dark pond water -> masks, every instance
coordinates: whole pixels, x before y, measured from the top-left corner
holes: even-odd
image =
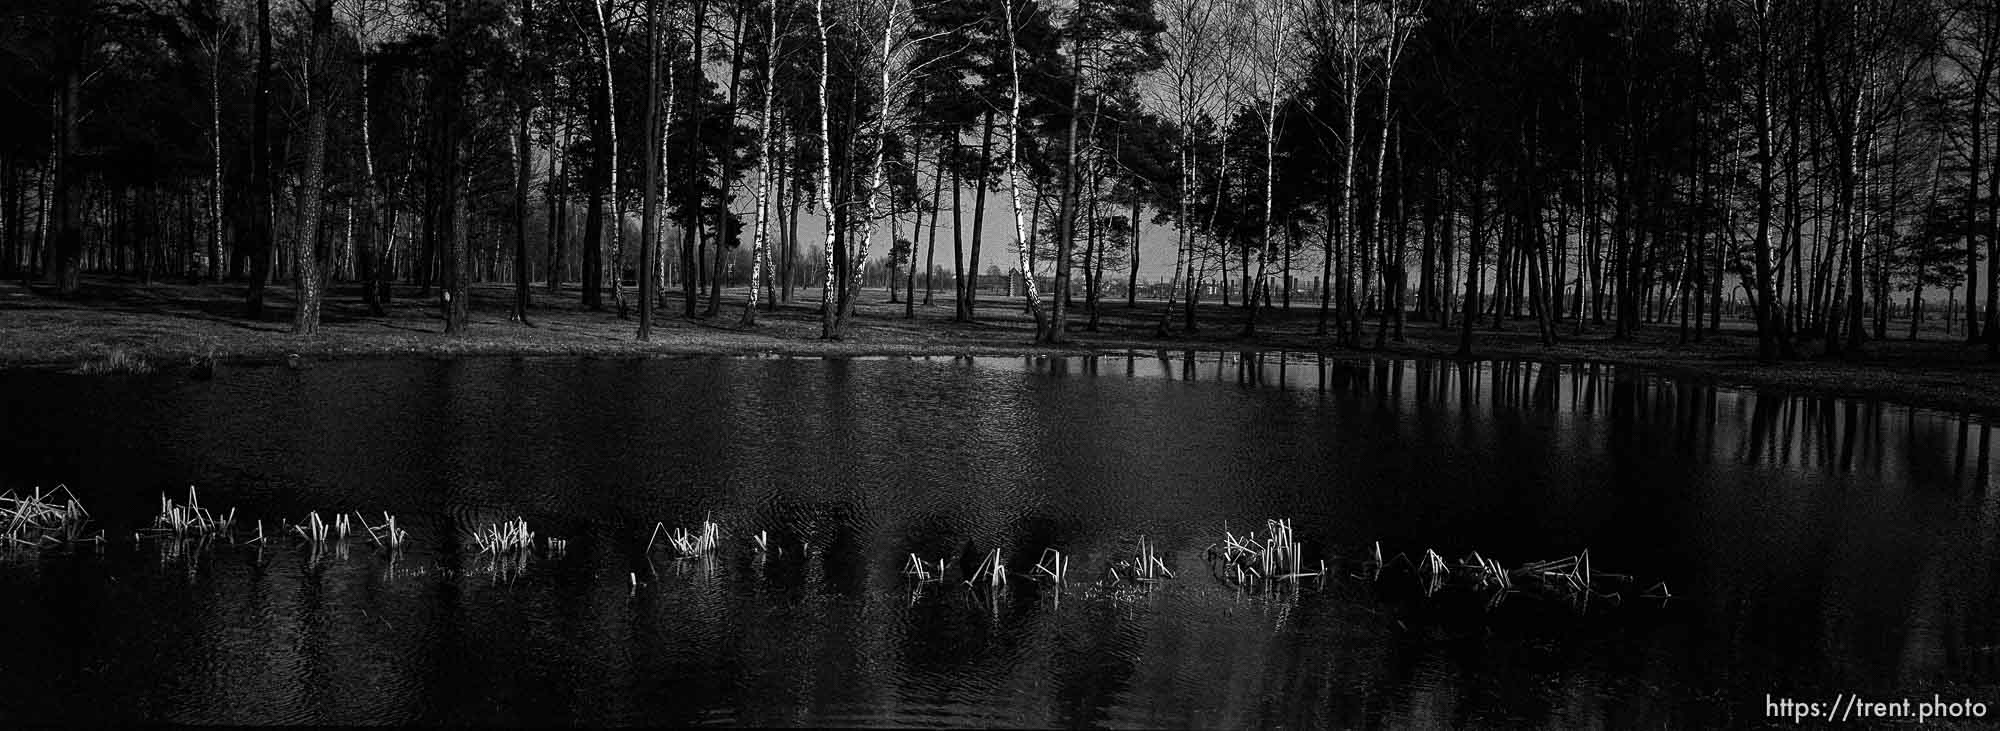
[[[1083,359],[800,359],[371,361],[222,371],[215,381],[9,373],[0,382],[0,490],[69,484],[117,540],[99,550],[0,553],[0,722],[399,723],[1204,727],[1699,726],[1762,724],[1771,698],[2000,698],[2000,492],[1992,488],[1993,434],[1978,420],[1878,403],[1733,391],[1587,366],[1410,362],[1324,363],[1312,357],[1181,354]],[[1676,599],[1584,608],[1524,597],[1487,611],[1348,576],[1276,592],[1244,592],[1208,572],[1201,551],[1228,526],[1237,531],[1286,516],[1314,554],[1355,557],[1378,539],[1389,552],[1481,553],[1510,565],[1590,551],[1597,568],[1667,582]],[[203,504],[274,524],[317,510],[397,513],[414,545],[394,557],[361,543],[317,554],[292,540],[261,546],[133,541],[167,491],[180,496],[198,484]],[[1071,553],[1078,578],[1060,592],[1021,578],[997,594],[947,583],[916,587],[898,572],[907,554],[953,558],[997,548],[1023,573],[1048,546]],[[1142,591],[1103,592],[1087,584],[1141,534],[1155,539],[1178,577]],[[514,515],[570,543],[567,553],[500,560],[478,554],[468,532]],[[653,523],[692,527],[711,514],[727,533],[716,558],[686,563],[645,545]],[[745,536],[766,529],[785,554],[759,558]]]

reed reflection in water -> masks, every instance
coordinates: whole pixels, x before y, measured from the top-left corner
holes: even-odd
[[[315,511],[389,511],[409,526],[413,546],[393,558],[361,545],[314,554],[299,547],[161,543],[0,562],[0,617],[21,631],[0,667],[0,718],[34,721],[565,723],[1026,726],[1689,725],[1762,722],[1764,693],[1955,694],[2000,701],[1996,501],[1989,426],[1973,418],[1885,404],[1721,389],[1604,366],[1327,359],[1317,355],[1176,352],[1078,358],[353,361],[310,368],[225,370],[216,381],[107,380],[27,373],[0,386],[0,490],[67,482],[109,523],[143,521],[160,493],[200,483],[204,501],[270,520]],[[1442,607],[1345,577],[1299,593],[1244,593],[1208,577],[1199,552],[1223,528],[1256,525],[1289,516],[1305,540],[1350,558],[1378,539],[1392,550],[1478,551],[1512,565],[1589,549],[1605,568],[1668,581],[1680,596],[1663,609],[1629,605],[1580,615],[1551,603],[1511,602],[1489,613]],[[953,561],[997,548],[1022,572],[1045,546],[1062,548],[1088,578],[1141,534],[1157,541],[1180,577],[1143,592],[1046,591],[1027,582],[994,595],[952,584],[914,588],[897,570],[910,552]],[[481,556],[468,532],[517,515],[572,544],[561,558]],[[653,522],[692,526],[709,514],[726,527],[724,548],[710,561],[679,561],[643,545]],[[784,551],[757,554],[745,538],[761,529]]]

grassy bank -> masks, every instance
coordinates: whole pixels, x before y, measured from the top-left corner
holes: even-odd
[[[370,315],[351,286],[337,288],[327,300],[321,336],[306,339],[290,334],[290,288],[268,288],[267,316],[255,321],[242,318],[243,285],[150,284],[88,278],[79,297],[59,298],[43,285],[0,284],[0,368],[53,368],[103,372],[171,370],[209,361],[279,362],[294,354],[306,359],[397,356],[566,355],[614,356],[783,354],[823,356],[1079,354],[1168,350],[1289,350],[1345,357],[1451,357],[1459,334],[1430,323],[1408,323],[1404,341],[1361,350],[1330,348],[1316,334],[1317,316],[1309,302],[1261,316],[1257,337],[1241,337],[1242,311],[1204,303],[1196,331],[1163,340],[1155,335],[1160,303],[1105,303],[1098,330],[1084,330],[1082,307],[1075,308],[1069,346],[1037,346],[1018,300],[984,300],[976,323],[954,323],[948,293],[939,293],[931,307],[918,303],[911,319],[879,289],[862,294],[858,318],[842,341],[820,340],[816,290],[773,312],[759,312],[756,327],[741,325],[743,290],[734,290],[717,318],[686,318],[677,295],[659,313],[652,343],[635,341],[636,321],[582,308],[573,289],[553,295],[538,285],[529,327],[507,321],[511,290],[504,285],[477,285],[469,334],[446,338],[434,302],[402,287],[384,316]],[[1754,361],[1755,338],[1743,323],[1725,323],[1724,332],[1681,346],[1674,326],[1649,327],[1630,340],[1612,340],[1606,327],[1575,336],[1566,323],[1560,345],[1539,345],[1531,320],[1496,330],[1483,326],[1475,332],[1475,355],[1480,358],[1603,363],[1643,367],[1676,376],[1815,394],[1865,396],[2000,416],[2000,370],[1979,351],[1933,331],[1915,342],[1897,337],[1874,343],[1859,357],[1762,364]]]

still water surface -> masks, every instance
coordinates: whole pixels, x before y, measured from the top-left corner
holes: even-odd
[[[1160,356],[1053,358],[354,361],[289,368],[224,369],[214,381],[9,373],[0,383],[0,490],[68,483],[118,540],[100,551],[0,556],[0,722],[667,724],[1160,727],[1699,726],[1765,724],[1765,696],[2000,697],[2000,507],[1989,426],[1956,415],[1871,402],[1734,391],[1591,366],[1403,361],[1323,362],[1311,356],[1172,353]],[[1587,608],[1521,598],[1487,611],[1342,576],[1293,591],[1244,593],[1210,575],[1202,547],[1273,517],[1288,517],[1314,554],[1359,558],[1373,540],[1392,552],[1481,553],[1511,566],[1590,550],[1597,567],[1669,584],[1676,599]],[[203,504],[274,524],[315,511],[394,512],[414,543],[395,558],[359,543],[317,555],[292,541],[260,546],[133,541],[167,491],[179,495],[199,484]],[[996,548],[1025,573],[1045,546],[1071,552],[1078,578],[1060,593],[1021,578],[999,594],[945,584],[915,587],[898,572],[908,553],[954,561]],[[1143,592],[1096,591],[1086,584],[1141,534],[1157,540],[1178,577]],[[571,544],[565,555],[501,561],[479,554],[467,532],[514,515]],[[716,560],[683,563],[645,545],[653,522],[693,526],[710,514],[728,533]],[[759,558],[745,536],[766,529],[785,553]]]

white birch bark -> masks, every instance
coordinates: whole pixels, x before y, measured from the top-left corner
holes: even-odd
[[[1020,200],[1021,183],[1019,146],[1019,128],[1021,120],[1021,80],[1019,54],[1012,0],[1000,0],[1004,10],[1009,57],[1011,94],[1007,137],[1009,149],[1009,194],[1016,236],[1015,247],[1018,262],[1024,281],[1024,291],[1029,311],[1037,323],[1037,340],[1045,335],[1046,319],[1041,307],[1035,273],[1029,261],[1029,253],[1026,247],[1026,228]]]
[[[615,305],[623,318],[628,311],[622,286],[623,241],[622,236],[622,202],[618,186],[618,145],[616,99],[612,68],[607,7],[608,0],[596,0],[595,7],[599,23],[600,57],[605,87],[609,133],[610,161],[608,176],[609,195],[612,212],[608,225],[612,254],[606,262]]]
[[[817,92],[820,114],[819,122],[820,168],[817,184],[825,225],[823,256],[822,338],[833,339],[836,335],[836,311],[839,299],[835,289],[837,280],[835,268],[834,249],[837,241],[831,187],[832,170],[828,79],[830,75],[829,27],[825,11],[826,0],[815,0],[815,16],[820,50],[821,72],[817,81]]]
[[[764,89],[760,123],[761,149],[756,195],[755,234],[753,248],[753,269],[742,322],[746,325],[754,324],[756,307],[760,304],[760,282],[770,273],[769,216],[770,191],[772,186],[775,129],[773,125],[775,89],[775,64],[778,42],[778,2],[773,0],[769,4],[766,41],[767,45],[764,67]]]

